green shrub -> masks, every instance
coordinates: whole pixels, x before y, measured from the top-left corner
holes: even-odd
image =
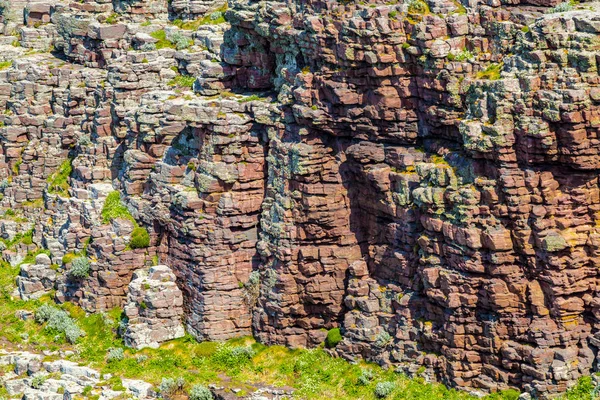
[[[39,375],[35,375],[31,382],[31,387],[35,389],[40,389],[41,387],[45,382],[47,378],[45,377],[47,376]]]
[[[109,348],[108,351],[107,358],[107,362],[123,361],[124,357],[124,350],[121,348]]]
[[[171,399],[175,395],[183,392],[185,384],[185,380],[180,377],[176,379],[170,378],[163,378],[159,386],[158,391],[160,395],[163,399]]]
[[[360,385],[365,386],[369,385],[372,380],[374,377],[373,371],[369,369],[362,369],[360,374],[356,382]]]
[[[180,32],[176,32],[171,36],[170,40],[174,45],[177,50],[181,50],[185,49],[189,47],[193,44],[192,40],[187,37],[181,33]]]
[[[119,218],[127,219],[135,224],[135,220],[125,205],[121,202],[120,193],[119,191],[113,191],[108,195],[106,199],[101,213],[103,221],[103,223],[109,223],[113,220]]]
[[[90,264],[87,258],[82,257],[78,257],[73,259],[71,264],[71,268],[69,271],[69,275],[75,278],[79,279],[83,279],[88,277],[90,273]]]
[[[428,4],[423,0],[411,0],[408,5],[408,13],[415,14],[425,15],[430,13],[430,10]]]
[[[81,330],[67,312],[46,304],[44,304],[35,311],[34,317],[36,322],[41,323],[46,323],[44,329],[50,331],[64,334],[68,342],[75,343],[82,334]]]
[[[145,248],[149,247],[150,243],[150,237],[148,231],[143,227],[135,227],[132,233],[129,245],[132,249]]]
[[[195,385],[192,389],[189,394],[189,399],[192,400],[213,400],[214,398],[211,391],[206,387],[202,385]]]
[[[14,61],[3,61],[5,62],[0,62],[0,70],[3,70],[8,68],[12,66],[13,62]]]
[[[221,369],[225,371],[239,370],[239,368],[250,363],[254,355],[254,352],[251,347],[245,346],[232,346],[225,344],[219,344],[215,353],[211,356],[211,361]]]
[[[194,76],[186,75],[179,75],[169,81],[168,84],[170,86],[184,87],[188,88],[192,88],[196,79]]]
[[[395,382],[380,382],[375,386],[374,393],[377,398],[384,398],[390,395],[395,388],[396,385]]]
[[[334,328],[330,330],[329,330],[327,334],[327,336],[325,342],[326,347],[330,348],[334,348],[338,343],[342,341],[343,338],[340,331],[340,328]]]
[[[573,10],[573,9],[576,4],[575,0],[571,0],[559,4],[554,7],[551,8],[546,11],[547,14],[558,13],[565,12]]]

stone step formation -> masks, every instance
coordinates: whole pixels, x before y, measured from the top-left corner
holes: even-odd
[[[557,0],[419,0],[397,1],[235,0],[6,0],[0,2],[0,168],[2,257],[15,266],[25,261],[18,279],[19,295],[26,300],[52,293],[57,302],[73,301],[91,313],[124,306],[130,322],[126,339],[134,347],[155,346],[186,331],[200,340],[222,340],[252,334],[263,343],[313,347],[323,342],[329,329],[340,327],[343,339],[331,352],[349,360],[367,359],[410,374],[421,370],[430,378],[463,390],[487,392],[515,388],[541,398],[557,395],[597,369],[600,340],[600,185],[600,77],[600,4],[593,2],[561,3]],[[34,261],[24,258],[45,249]]]

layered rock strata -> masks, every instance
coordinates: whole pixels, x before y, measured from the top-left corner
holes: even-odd
[[[600,49],[600,12],[596,3],[558,4],[554,1],[412,1],[404,3],[233,1],[223,16],[224,3],[201,1],[85,1],[12,2],[3,12],[0,57],[13,63],[0,71],[0,172],[5,212],[0,231],[6,245],[3,258],[17,265],[27,254],[46,247],[58,269],[50,280],[40,262],[23,268],[20,285],[25,296],[35,297],[53,288],[59,301],[73,300],[90,312],[127,305],[132,318],[164,318],[141,309],[144,278],[133,272],[157,264],[171,265],[170,290],[180,287],[186,329],[199,339],[219,340],[251,334],[267,344],[314,346],[323,342],[327,329],[341,327],[344,340],[332,351],[348,359],[364,358],[468,390],[494,391],[514,387],[540,397],[553,397],[596,369],[599,344],[598,225],[600,206],[598,134],[600,93],[596,52]],[[86,279],[69,279],[69,254],[85,255],[91,265]],[[106,217],[105,206],[112,192],[117,190],[129,215]],[[148,232],[148,245],[138,249],[130,245],[138,227]],[[134,346],[162,341],[140,339],[129,333]]]

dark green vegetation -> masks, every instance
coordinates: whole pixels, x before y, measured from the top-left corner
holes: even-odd
[[[161,348],[139,350],[125,349],[122,340],[116,334],[121,318],[121,310],[115,308],[109,312],[88,315],[78,307],[69,303],[56,307],[49,296],[33,301],[22,301],[11,296],[19,269],[2,262],[0,266],[0,325],[1,347],[12,349],[18,346],[35,352],[74,349],[79,352],[70,359],[114,375],[108,383],[116,390],[122,388],[121,378],[143,379],[154,384],[157,389],[167,385],[163,378],[171,378],[177,385],[182,384],[184,393],[194,392],[200,399],[201,389],[195,386],[232,380],[227,385],[242,389],[242,395],[250,392],[252,384],[259,383],[294,387],[294,397],[304,399],[371,399],[382,398],[402,400],[422,400],[445,399],[452,400],[475,399],[467,394],[448,389],[442,385],[426,383],[422,378],[410,379],[391,370],[385,370],[373,364],[363,363],[353,365],[341,359],[329,356],[323,349],[307,350],[292,350],[279,346],[264,346],[247,337],[231,340],[225,343],[204,342],[199,343],[190,336],[164,344]],[[594,387],[590,378],[581,378],[581,384],[569,392],[566,398],[572,400],[590,399],[590,394]],[[488,396],[487,400],[515,400],[519,394],[514,390]],[[28,310],[36,313],[36,320],[22,320],[15,316],[16,310]],[[332,344],[338,339],[339,331],[330,330],[328,342]],[[84,332],[83,336],[76,334],[80,331]],[[0,387],[0,397],[4,393]]]
[[[145,248],[149,247],[150,243],[150,239],[148,231],[142,227],[135,227],[131,235],[131,239],[129,245],[132,249],[141,248]]]

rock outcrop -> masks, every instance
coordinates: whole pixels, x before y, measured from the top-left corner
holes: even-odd
[[[599,246],[600,90],[597,53],[600,49],[600,6],[596,3],[570,4],[553,0],[495,1],[412,0],[404,2],[229,1],[159,0],[75,1],[15,1],[1,7],[0,66],[0,158],[3,258],[15,265],[44,247],[51,258],[22,267],[19,285],[23,298],[35,298],[56,289],[56,301],[73,301],[92,312],[123,306],[130,319],[126,339],[137,348],[184,334],[178,320],[182,312],[186,329],[198,339],[220,340],[251,334],[268,345],[313,346],[322,343],[329,329],[340,326],[344,340],[331,352],[348,359],[366,358],[411,374],[417,372],[463,390],[488,392],[514,387],[544,399],[559,394],[598,368],[600,340]],[[73,275],[73,258],[87,259]],[[172,273],[153,265],[170,265]]]
[[[123,337],[126,345],[139,349],[146,347],[158,348],[160,343],[185,336],[185,331],[182,323],[183,309],[183,296],[181,291],[175,283],[176,277],[168,266],[160,265],[144,270],[139,270],[134,273],[133,278],[129,285],[127,301],[124,310],[127,320],[127,327]]]

